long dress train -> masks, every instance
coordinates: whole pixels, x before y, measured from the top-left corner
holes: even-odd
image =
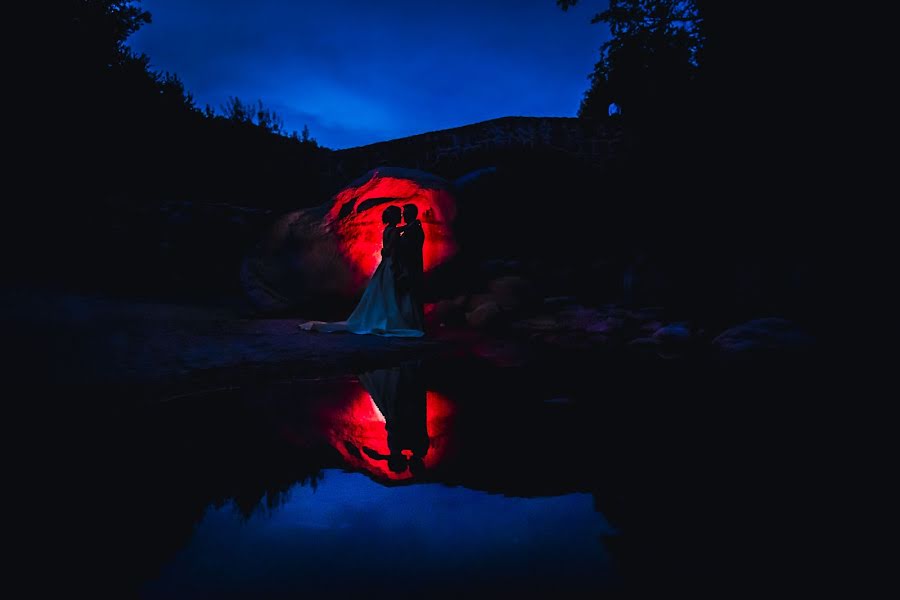
[[[385,227],[383,238],[384,247],[383,258],[369,282],[358,304],[346,321],[332,323],[317,321],[312,321],[300,324],[300,328],[309,331],[330,332],[349,332],[357,334],[374,334],[389,337],[422,337],[425,331],[416,328],[415,324],[409,323],[402,313],[396,290],[393,268],[395,258],[394,251],[398,234],[394,226]]]

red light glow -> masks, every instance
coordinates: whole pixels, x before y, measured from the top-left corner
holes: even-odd
[[[411,479],[413,475],[409,470],[399,473],[390,470],[386,461],[370,457],[362,448],[368,448],[382,455],[390,454],[385,426],[385,419],[367,392],[360,390],[351,401],[337,408],[328,416],[329,428],[327,436],[331,445],[337,449],[349,468],[365,471],[378,478],[396,481]],[[426,395],[426,427],[430,443],[429,449],[421,461],[426,469],[434,468],[442,459],[446,451],[451,418],[454,412],[453,404],[442,395],[429,391]],[[357,451],[350,451],[348,444],[352,445]],[[412,454],[404,450],[403,454],[408,457]]]
[[[450,227],[456,212],[455,200],[449,190],[425,187],[411,179],[381,176],[375,171],[370,179],[361,185],[345,189],[336,196],[333,205],[326,218],[326,223],[338,234],[340,252],[351,259],[352,265],[368,278],[373,274],[381,260],[382,234],[384,226],[381,220],[382,211],[389,205],[416,204],[425,234],[423,253],[424,268],[426,272],[452,257],[457,250]],[[368,199],[375,201],[361,207]]]

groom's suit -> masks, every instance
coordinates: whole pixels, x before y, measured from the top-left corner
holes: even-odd
[[[397,293],[403,307],[403,296],[409,294],[413,314],[409,315],[417,326],[424,326],[424,313],[423,296],[424,288],[423,249],[425,237],[421,221],[417,219],[416,221],[403,227],[397,247],[396,256],[400,268],[395,270]]]

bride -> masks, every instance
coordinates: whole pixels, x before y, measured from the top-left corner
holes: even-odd
[[[382,220],[385,225],[383,236],[382,259],[367,286],[358,304],[346,321],[330,323],[318,321],[311,321],[298,325],[302,329],[308,331],[333,332],[343,331],[358,334],[372,334],[394,337],[421,337],[425,332],[411,325],[412,320],[402,313],[396,291],[394,271],[399,267],[397,263],[397,248],[401,232],[398,226],[402,217],[402,210],[397,206],[391,205],[382,212]]]

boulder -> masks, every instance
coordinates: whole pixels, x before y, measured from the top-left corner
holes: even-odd
[[[596,335],[619,337],[623,331],[625,323],[624,314],[608,307],[596,309],[579,306],[572,306],[559,312],[556,317],[562,329]]]
[[[687,323],[679,322],[675,322],[664,326],[660,328],[653,334],[652,339],[658,343],[658,355],[662,358],[675,358],[683,356],[690,348],[690,343],[693,339],[692,332]]]
[[[662,343],[667,344],[682,344],[691,341],[691,331],[687,324],[679,322],[680,323],[674,323],[661,327],[654,332],[653,338]]]
[[[535,303],[537,300],[535,289],[531,282],[519,276],[505,276],[493,280],[489,285],[490,290],[499,306],[506,310],[520,310]]]
[[[663,327],[663,322],[653,320],[642,323],[639,328],[639,332],[646,334],[653,334],[659,330]]]
[[[460,296],[453,299],[445,299],[426,306],[426,319],[431,323],[439,325],[452,325],[464,323],[466,319],[465,314],[466,296]]]
[[[457,252],[451,226],[456,214],[456,204],[450,183],[439,177],[417,170],[382,167],[369,172],[340,191],[328,202],[320,206],[291,212],[278,219],[251,254],[243,260],[241,279],[245,292],[258,309],[265,310],[275,307],[322,305],[337,301],[351,302],[358,298],[381,259],[383,225],[380,215],[388,205],[416,204],[426,237],[423,259],[426,272],[450,259]]]
[[[471,327],[481,329],[486,328],[497,323],[502,310],[496,302],[489,301],[476,308],[475,310],[466,314],[466,320]]]
[[[466,299],[466,310],[469,312],[488,302],[496,302],[496,298],[491,294],[481,293],[483,294],[473,294]]]
[[[712,343],[715,349],[725,354],[734,355],[778,351],[802,351],[811,349],[815,340],[789,320],[781,318],[762,318],[753,320],[731,328],[723,332],[715,338]]]
[[[625,324],[625,320],[615,317],[607,317],[589,325],[585,329],[585,331],[593,333],[613,334],[622,330]]]
[[[557,317],[560,323],[569,329],[584,331],[605,322],[609,315],[608,311],[589,308],[582,306],[572,306],[560,312]]]

